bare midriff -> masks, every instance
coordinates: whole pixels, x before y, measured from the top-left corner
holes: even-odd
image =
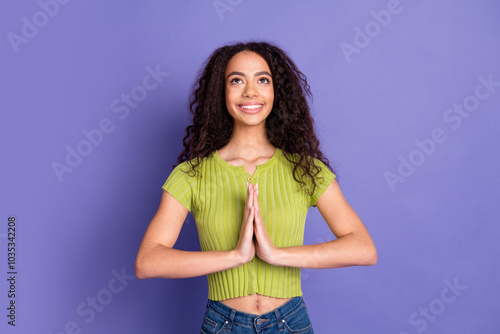
[[[269,312],[279,307],[291,299],[292,298],[276,298],[258,294],[237,297],[219,301],[220,302],[236,310],[248,313],[259,315]]]

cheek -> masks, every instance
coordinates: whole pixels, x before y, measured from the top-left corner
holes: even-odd
[[[226,88],[225,91],[225,98],[226,104],[229,104],[230,102],[234,97],[234,95],[231,90]]]
[[[271,83],[271,85],[267,86],[266,90],[267,94],[274,97],[274,87]]]
[[[240,91],[241,89],[237,87],[233,86],[231,87],[226,87],[225,90],[226,99],[233,99],[237,97],[241,93]]]
[[[273,99],[274,101],[274,91],[271,87],[271,89],[266,90],[264,93],[267,99],[272,101]]]

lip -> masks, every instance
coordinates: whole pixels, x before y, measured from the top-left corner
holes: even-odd
[[[237,109],[245,113],[250,114],[255,114],[263,110],[263,109],[265,105],[261,103],[244,103],[236,105]],[[256,105],[261,105],[261,107],[256,109],[247,109],[240,107],[243,106],[254,106]]]

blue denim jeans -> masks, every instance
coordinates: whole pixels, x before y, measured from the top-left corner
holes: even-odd
[[[244,334],[249,334],[253,333],[266,334],[278,333],[283,334],[287,333],[302,334],[314,334],[313,329],[304,300],[301,296],[293,298],[277,308],[267,313],[260,315],[250,314],[233,309],[218,301],[208,300],[207,307],[201,330],[201,334],[221,334],[225,333]]]

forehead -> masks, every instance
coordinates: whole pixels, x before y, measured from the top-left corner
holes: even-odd
[[[253,74],[253,73],[263,71],[267,71],[271,73],[270,69],[267,63],[263,57],[258,54],[254,52],[248,51],[242,51],[233,56],[228,63],[226,67],[226,75],[231,72],[234,71]]]

